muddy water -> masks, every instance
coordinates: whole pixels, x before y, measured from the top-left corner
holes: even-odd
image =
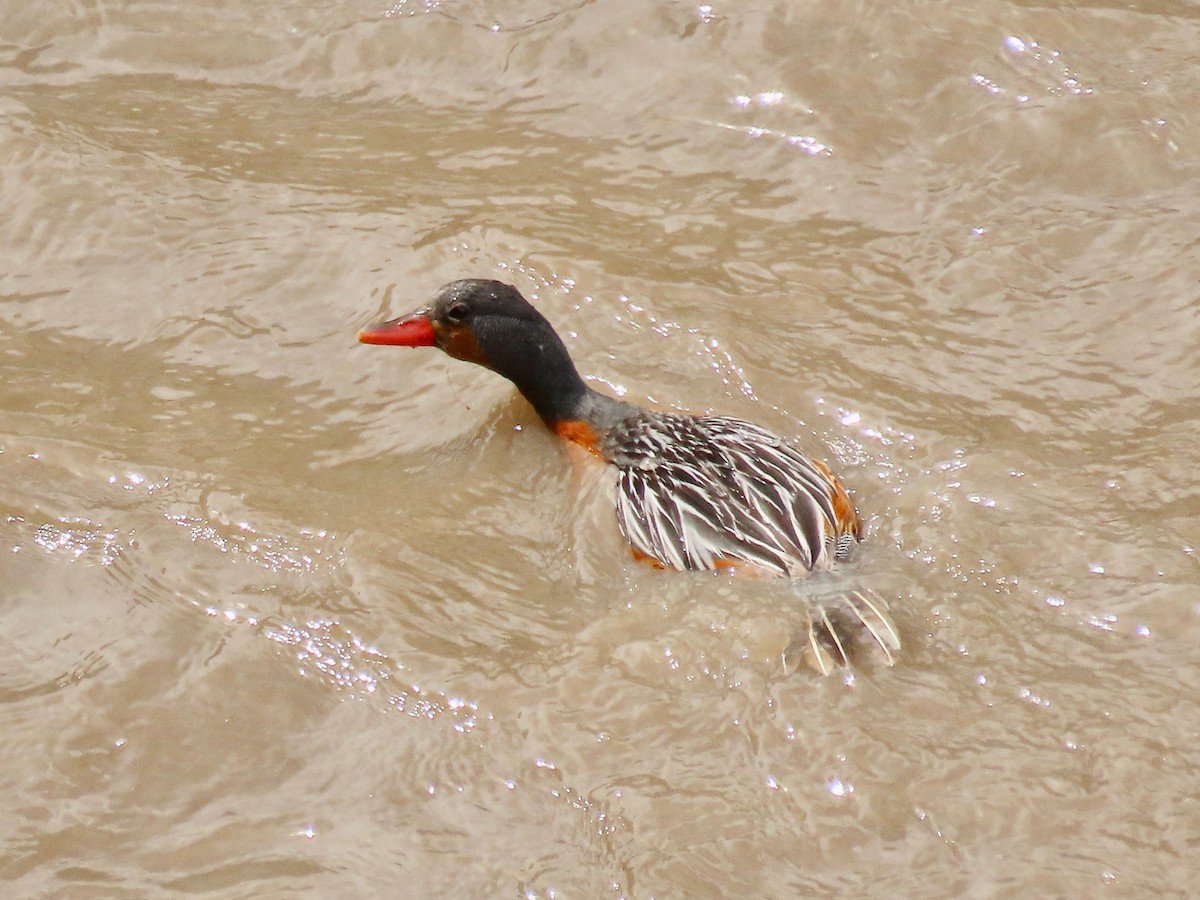
[[[1200,456],[1200,214],[1199,23],[1188,4],[750,4],[459,2],[29,4],[0,2],[0,365],[0,715],[0,892],[6,897],[410,897],[1183,896],[1193,887],[1200,833],[1200,575],[1195,554]],[[537,300],[597,386],[660,407],[739,414],[790,435],[843,473],[869,523],[870,541],[846,570],[802,586],[654,572],[624,554],[598,475],[574,463],[503,380],[435,353],[356,345],[358,326],[418,306],[443,282],[468,275],[507,278]],[[846,679],[781,673],[778,660],[807,594],[855,583],[891,597],[907,647],[894,670],[867,661]]]

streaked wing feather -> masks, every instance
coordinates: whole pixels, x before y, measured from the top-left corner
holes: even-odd
[[[844,558],[859,535],[857,520],[844,521],[847,499],[828,471],[768,431],[752,424],[725,417],[695,418],[663,415],[635,419],[625,423],[608,457],[618,467],[617,514],[620,530],[635,549],[667,566],[682,570],[713,569],[721,562],[740,561],[780,575],[801,576],[816,567]],[[849,662],[849,648],[842,629],[852,617],[880,649],[888,665],[892,665],[901,641],[882,597],[854,590],[829,603],[813,603],[807,636],[791,646],[806,646],[814,667],[824,675]],[[843,519],[839,520],[837,502],[842,503]]]
[[[618,512],[619,527],[634,547],[676,569],[708,569],[723,560],[738,560],[780,574],[798,576],[828,561],[828,547],[840,534],[833,504],[833,486],[828,476],[806,457],[763,428],[728,417],[663,417],[649,423],[635,422],[621,449]]]
[[[882,651],[889,666],[894,664],[893,651],[898,651],[901,646],[899,634],[889,614],[886,602],[874,592],[855,590],[846,594],[843,599],[844,605],[853,612],[858,620]]]

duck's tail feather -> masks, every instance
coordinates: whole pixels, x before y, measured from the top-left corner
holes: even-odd
[[[869,643],[877,647],[888,667],[894,665],[895,657],[901,646],[899,633],[889,613],[886,601],[873,591],[852,590],[831,600],[815,602],[810,605],[810,620],[808,625],[786,648],[783,655],[785,670],[792,671],[802,659],[822,675],[828,675],[838,668],[850,666],[857,632],[863,632],[869,639]]]

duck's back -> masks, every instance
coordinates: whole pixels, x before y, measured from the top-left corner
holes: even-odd
[[[845,556],[860,534],[859,519],[845,491],[824,465],[807,457],[781,438],[761,427],[736,418],[719,416],[695,417],[643,411],[622,421],[604,437],[602,454],[618,469],[617,510],[620,529],[636,550],[663,565],[680,570],[703,570],[746,564],[780,575],[799,577]]]

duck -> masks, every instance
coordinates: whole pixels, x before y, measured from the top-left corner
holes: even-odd
[[[800,451],[789,441],[750,421],[728,415],[694,415],[650,409],[597,391],[582,377],[554,326],[513,285],[491,279],[461,279],[441,287],[431,303],[411,313],[362,329],[357,338],[363,344],[438,348],[455,359],[477,364],[509,380],[552,433],[582,447],[616,471],[616,524],[636,557],[662,569],[685,571],[745,571],[795,581],[846,561],[864,534],[862,520],[848,492],[827,464]],[[893,664],[902,642],[885,600],[873,591],[851,589],[823,602],[809,601],[809,626],[784,651],[785,664],[799,652],[823,676],[850,666],[859,644],[870,645],[888,666]]]

